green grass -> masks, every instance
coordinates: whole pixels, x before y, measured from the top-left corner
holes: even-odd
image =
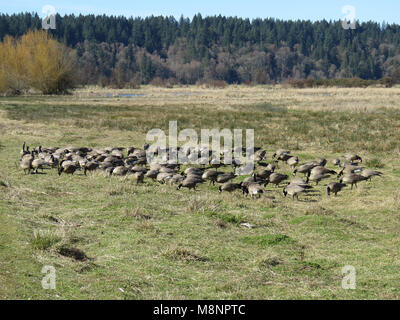
[[[362,113],[357,111],[310,111],[294,109],[268,101],[252,105],[236,103],[227,109],[209,106],[199,101],[188,106],[185,101],[171,105],[155,104],[150,98],[141,105],[108,105],[108,100],[88,103],[70,102],[71,97],[0,98],[0,251],[0,298],[5,299],[368,299],[398,299],[400,295],[399,281],[400,261],[398,256],[400,221],[400,206],[398,157],[400,136],[398,125],[400,113],[389,106]],[[300,196],[300,202],[283,197],[281,188],[268,185],[261,199],[245,198],[240,191],[220,194],[217,186],[201,185],[198,191],[181,190],[147,180],[141,186],[117,177],[106,177],[99,173],[89,174],[87,178],[80,172],[73,176],[58,176],[56,170],[47,170],[41,175],[26,175],[16,166],[23,141],[32,146],[87,146],[94,147],[144,145],[146,130],[159,127],[167,130],[169,120],[177,120],[180,128],[255,128],[256,144],[268,149],[268,160],[278,148],[290,148],[303,162],[324,156],[330,160],[350,151],[360,153],[367,167],[377,168],[385,174],[351,191],[349,187],[336,197],[327,197],[325,184],[336,178],[322,182],[313,196]],[[341,268],[351,264],[357,269],[357,291],[346,291],[341,288]],[[41,289],[42,269],[46,265],[55,266],[57,274],[57,290],[51,291]],[[280,163],[279,172],[291,174],[289,167]],[[251,230],[242,223],[254,225]]]
[[[240,239],[244,243],[257,245],[261,247],[265,247],[272,246],[280,244],[285,244],[290,243],[293,241],[287,235],[277,234],[279,235],[267,234],[266,235],[258,236],[250,236],[244,237]]]
[[[55,244],[61,241],[61,237],[57,235],[47,231],[35,231],[32,239],[31,240],[31,244],[35,249],[42,250],[46,250],[50,248]]]

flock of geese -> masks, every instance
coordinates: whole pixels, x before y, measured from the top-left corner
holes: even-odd
[[[323,180],[334,179],[327,186],[327,194],[336,196],[347,186],[356,187],[359,182],[370,180],[376,176],[382,176],[381,172],[361,167],[362,158],[356,154],[346,154],[340,159],[333,159],[331,163],[337,170],[327,169],[328,160],[324,158],[300,164],[298,157],[292,155],[289,150],[278,150],[272,156],[271,161],[267,161],[267,151],[260,148],[255,149],[254,157],[255,166],[251,176],[238,183],[232,182],[237,176],[235,172],[236,167],[245,166],[235,161],[231,166],[234,172],[219,171],[220,167],[227,166],[220,162],[213,161],[214,152],[210,150],[208,165],[190,166],[181,172],[181,166],[168,160],[169,149],[163,150],[167,156],[163,163],[148,163],[146,151],[150,145],[145,145],[141,148],[115,148],[93,149],[85,147],[77,148],[44,148],[40,146],[32,149],[24,143],[20,153],[21,157],[19,165],[26,174],[32,173],[37,174],[45,169],[54,168],[58,170],[58,175],[67,174],[73,175],[77,170],[83,170],[84,175],[97,170],[102,171],[108,176],[124,176],[134,181],[138,184],[143,183],[145,178],[154,180],[162,184],[176,185],[177,190],[184,188],[196,190],[197,186],[208,181],[211,185],[219,184],[218,192],[232,192],[240,189],[244,194],[253,197],[260,197],[265,191],[266,186],[271,184],[277,187],[283,185],[282,194],[298,200],[299,195],[311,192],[314,187],[312,183],[316,186]],[[280,164],[290,167],[293,172],[292,179],[286,174],[277,172]],[[205,151],[203,150],[187,150],[186,154]],[[304,175],[299,179],[298,174]],[[242,149],[243,154],[246,149]],[[123,155],[125,150],[127,155]]]

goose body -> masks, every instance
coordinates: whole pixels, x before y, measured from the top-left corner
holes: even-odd
[[[48,164],[45,160],[41,159],[37,159],[33,160],[31,165],[34,170],[36,170],[33,172],[37,173],[39,168],[40,169],[43,171],[44,167],[48,166]]]
[[[314,162],[312,163],[307,163],[300,166],[294,170],[293,175],[295,175],[299,172],[300,173],[304,173],[302,174],[307,175],[313,168],[318,166],[318,164]]]
[[[365,169],[361,172],[361,176],[362,176],[368,179],[368,180],[372,180],[372,177],[377,176],[381,176],[384,174],[381,172],[369,169]]]
[[[79,168],[79,167],[75,162],[69,161],[62,161],[59,168],[58,173],[61,177],[62,172],[63,173],[69,174],[73,175]]]
[[[229,174],[222,174],[218,175],[217,180],[218,183],[222,183],[222,184],[227,182],[235,178],[236,177],[235,174],[231,173],[227,173]]]
[[[190,189],[196,190],[196,189],[198,182],[194,180],[190,179],[185,179],[183,182],[178,185],[177,190],[180,190],[182,188],[186,188],[190,190],[192,190]]]
[[[311,175],[320,174],[336,174],[337,176],[337,172],[334,171],[324,167],[325,166],[318,166],[311,169],[310,173]]]
[[[344,155],[344,158],[348,161],[352,162],[357,161],[363,162],[362,158],[358,155],[354,153],[351,153]]]
[[[355,185],[357,189],[357,185],[359,182],[367,180],[368,178],[365,177],[360,175],[354,174],[347,174],[349,175],[344,175],[342,179],[341,178],[340,183],[349,184],[351,184],[351,188],[352,190],[354,185]]]
[[[126,167],[122,166],[117,166],[119,167],[115,167],[111,174],[111,175],[118,176],[124,176],[128,173],[128,169]]]
[[[294,201],[295,196],[298,201],[298,199],[299,194],[306,192],[307,189],[299,185],[294,184],[290,184],[283,189],[283,194],[286,198],[287,195],[291,196]]]
[[[341,183],[333,182],[329,184],[327,188],[327,193],[329,197],[331,193],[335,193],[334,194],[336,198],[338,192],[343,191],[341,190],[347,186],[348,185]]]
[[[129,178],[134,180],[135,182],[136,180],[136,184],[139,184],[144,182],[144,176],[145,176],[143,172],[134,172],[136,173],[132,173],[127,176]]]
[[[217,180],[218,177],[220,173],[218,171],[212,170],[206,170],[202,176],[202,179],[211,181],[210,182],[210,185],[212,182],[213,186]]]
[[[228,183],[225,183],[221,186],[220,186],[218,190],[220,193],[224,191],[227,192],[232,192],[238,189],[241,189],[242,187],[242,185],[241,184],[237,184],[230,182],[226,182]]]
[[[159,170],[151,170],[149,171],[145,174],[146,179],[147,178],[149,178],[154,180],[155,178],[156,180],[159,173]]]
[[[307,178],[307,182],[311,181],[316,182],[316,185],[318,185],[320,181],[330,178],[330,175],[328,174],[318,173],[314,173],[316,174],[312,174]]]
[[[279,158],[284,155],[287,154],[285,155],[289,155],[291,152],[288,150],[282,149],[280,149],[278,150],[274,153],[272,157],[275,158]]]
[[[243,193],[248,194],[250,194],[251,197],[261,197],[261,193],[262,195],[264,192],[264,191],[260,185],[256,183],[251,183],[250,185],[246,186],[242,186]]]
[[[94,162],[87,162],[84,167],[84,174],[87,175],[87,171],[91,172],[94,171],[99,168],[99,164],[100,163],[92,161]]]
[[[298,157],[291,157],[286,161],[289,166],[294,169],[297,165],[298,165],[299,161]]]
[[[24,171],[25,175],[28,171],[28,175],[33,168],[32,165],[33,158],[31,157],[24,157],[20,162],[20,166]]]
[[[273,171],[263,168],[257,170],[257,176],[263,179],[266,179],[270,177],[270,176],[273,172]]]
[[[277,185],[275,186],[279,186],[280,183],[288,179],[288,176],[284,174],[276,173],[274,173],[270,175],[266,182],[266,184],[271,183]]]

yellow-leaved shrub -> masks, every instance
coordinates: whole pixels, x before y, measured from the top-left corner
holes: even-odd
[[[57,94],[66,92],[74,86],[74,63],[75,59],[74,52],[54,39],[47,31],[30,31],[18,39],[6,36],[0,44],[0,92],[7,94],[18,94],[33,88],[45,94]]]

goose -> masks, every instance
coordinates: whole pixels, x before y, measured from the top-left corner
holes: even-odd
[[[84,173],[85,177],[87,175],[87,171],[91,172],[94,171],[99,168],[99,163],[94,161],[90,161],[92,162],[87,162],[84,167]]]
[[[353,153],[350,153],[343,156],[347,161],[353,162],[356,161],[360,161],[361,163],[363,162],[362,158],[358,155]]]
[[[284,174],[276,173],[272,173],[269,178],[266,180],[265,185],[268,185],[269,183],[276,184],[274,185],[279,186],[280,183],[288,179],[288,176]]]
[[[181,175],[177,174],[173,175],[173,176],[166,179],[166,183],[170,185],[174,185],[180,183],[186,179]]]
[[[341,165],[341,160],[336,158],[332,160],[332,164],[339,167],[340,169]]]
[[[106,170],[108,170],[110,168],[114,168],[114,164],[111,162],[101,162],[103,163],[99,164],[99,169]]]
[[[222,193],[223,191],[228,192],[232,192],[238,189],[242,189],[242,184],[237,184],[229,182],[225,183],[221,186],[218,189],[219,193]]]
[[[307,189],[299,185],[293,184],[286,186],[283,190],[283,195],[286,197],[288,195],[292,196],[292,201],[296,197],[297,200],[299,200],[298,198],[299,194],[307,192]]]
[[[194,180],[190,179],[185,179],[183,182],[178,185],[177,190],[180,190],[182,188],[186,188],[196,190],[196,189],[198,182]]]
[[[318,164],[314,162],[310,163],[307,163],[300,166],[293,171],[293,175],[296,176],[297,173],[304,173],[302,174],[307,175],[313,168],[318,166]]]
[[[257,196],[259,199],[264,192],[264,191],[260,185],[256,183],[251,183],[250,185],[246,186],[244,186],[242,185],[243,194],[250,194],[252,198]]]
[[[316,182],[316,185],[318,185],[321,180],[327,179],[331,177],[329,174],[317,173],[313,173],[315,174],[310,174],[307,178],[307,184],[310,181]]]
[[[104,175],[107,176],[111,176],[113,171],[115,167],[112,166],[107,168],[104,170]]]
[[[223,165],[220,160],[216,159],[212,159],[210,162],[210,166],[211,168],[215,168],[217,172],[218,168],[219,168]]]
[[[255,154],[256,156],[262,158],[260,159],[265,159],[267,152],[266,150],[262,150],[260,149],[256,151]],[[249,152],[250,150],[250,149],[246,149],[246,153],[251,153]]]
[[[25,174],[28,172],[29,175],[30,171],[34,168],[32,167],[33,155],[31,154],[30,153],[28,157],[27,153],[22,159],[19,164],[22,169],[23,169]]]
[[[41,169],[43,173],[44,166],[45,167],[49,165],[45,160],[41,159],[36,159],[32,161],[31,165],[34,170],[34,173],[38,173],[38,169]]]
[[[145,157],[138,157],[136,163],[138,165],[147,165],[147,158]]]
[[[381,176],[384,174],[381,172],[369,169],[364,169],[363,171],[362,169],[361,176],[362,176],[366,178],[371,181],[372,181],[372,177],[377,176]]]
[[[359,173],[362,172],[363,169],[357,165],[351,164],[344,164],[344,165],[343,169],[339,172],[338,177],[342,177],[341,176],[355,173]]]
[[[236,175],[232,173],[225,173],[227,174],[222,174],[218,175],[217,180],[218,183],[222,183],[223,184],[227,182],[228,182],[236,177]]]
[[[145,174],[147,171],[147,169],[143,167],[139,166],[135,166],[131,168],[131,172],[137,173],[135,172],[137,172]],[[161,173],[161,170],[160,171]]]
[[[320,159],[315,161],[318,165],[319,166],[325,167],[325,166],[327,163],[327,159],[323,158]]]
[[[258,168],[260,169],[257,169],[257,176],[263,179],[266,179],[270,177],[270,176],[273,172],[273,171],[266,169],[262,168]]]
[[[193,174],[202,175],[204,171],[203,169],[194,167],[189,167],[191,168],[187,168],[184,172],[185,175]]]
[[[40,147],[39,145],[38,152],[38,158],[43,159],[43,160],[51,154],[46,150],[43,150],[41,145]]]
[[[367,180],[367,178],[363,176],[355,174],[346,174],[348,175],[344,175],[344,177],[338,182],[346,184],[351,184],[351,190],[353,190],[353,186],[355,185],[357,189],[357,185],[359,182]]]
[[[220,172],[212,170],[206,170],[202,176],[202,179],[205,180],[209,180],[210,182],[210,184],[215,185],[215,181],[216,182],[218,177],[220,173]]]
[[[258,164],[264,160],[265,160],[265,157],[260,156],[262,155],[257,154],[256,153],[253,157],[254,162],[258,163]]]
[[[143,150],[137,149],[130,155],[132,155],[138,158],[146,158],[147,155],[145,151]]]
[[[126,167],[122,166],[117,166],[119,167],[115,167],[113,171],[112,171],[110,175],[119,176],[124,176],[128,173],[128,169]]]
[[[201,175],[190,174],[186,176],[185,180],[191,180],[196,181],[199,185],[199,183],[203,183],[205,181],[203,180]]]
[[[298,157],[289,157],[291,158],[287,159],[287,161],[286,161],[289,166],[293,169],[295,169],[295,168],[299,162],[299,161]]]
[[[176,170],[180,170],[180,164],[175,162],[176,161],[170,160],[169,162],[162,164],[162,167],[167,167],[165,168]]]
[[[47,162],[50,167],[54,168],[58,166],[59,160],[55,158],[53,154],[48,155],[50,156],[46,156],[46,158],[44,160]]]
[[[122,151],[118,148],[114,149],[113,149],[111,153],[112,156],[119,158],[123,158],[124,156]]]
[[[324,167],[325,166],[318,166],[311,169],[310,173],[311,175],[320,174],[333,174],[337,175],[337,172]]]
[[[99,154],[101,155],[97,155],[94,159],[94,160],[100,162],[102,162],[108,157],[104,154]]]
[[[272,172],[274,172],[276,168],[275,164],[271,163],[267,165],[266,170],[268,170]]]
[[[290,154],[284,154],[280,155],[277,159],[278,161],[287,162],[289,159],[294,158],[294,159],[297,158],[290,155]]]
[[[336,198],[338,192],[342,191],[347,185],[342,183],[333,182],[329,184],[327,188],[327,193],[329,197],[331,193],[335,193],[334,194]]]
[[[150,163],[150,170],[157,170],[157,171],[161,170],[162,167],[160,163],[154,162],[152,163]]]
[[[275,159],[277,156],[278,158],[285,154],[290,154],[291,152],[287,150],[283,149],[280,149],[278,150],[274,153],[272,157]]]
[[[26,146],[26,142],[24,142],[22,148],[22,150],[20,152],[21,160],[23,157],[24,156],[28,154],[30,154],[29,147],[30,146]]]
[[[158,173],[159,175],[159,170],[149,170],[145,175],[146,178],[149,178],[154,180],[157,179]]]
[[[127,176],[129,178],[134,180],[135,182],[136,180],[136,184],[144,183],[144,176],[145,176],[143,172],[134,172],[136,173],[132,173]]]
[[[258,174],[254,173],[252,176],[247,178],[243,180],[242,185],[243,186],[247,187],[251,184],[253,183],[264,184],[266,183],[266,180],[258,176]]]
[[[124,165],[129,166],[133,166],[137,164],[138,162],[138,158],[134,157],[132,157],[128,156],[128,157],[124,159]]]
[[[257,151],[257,152],[253,154],[251,153],[252,155],[252,159],[253,157],[254,162],[260,163],[261,162],[264,160],[265,160],[266,154],[267,152],[264,150],[261,150]]]
[[[156,178],[156,180],[160,183],[164,184],[168,178],[172,178],[173,176],[173,174],[167,173],[159,173]]]
[[[75,164],[75,163],[71,161],[67,161],[63,160],[60,164],[60,166],[58,170],[58,174],[60,177],[63,172],[65,172],[64,173],[73,175],[79,168],[79,166]]]

